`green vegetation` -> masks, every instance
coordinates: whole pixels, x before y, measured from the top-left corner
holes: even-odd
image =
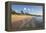
[[[16,13],[15,11],[11,11],[11,14],[23,15],[35,16],[40,16],[42,15],[37,15],[25,13],[22,11],[20,12],[22,13]]]

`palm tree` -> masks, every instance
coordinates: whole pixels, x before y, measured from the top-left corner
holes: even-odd
[[[24,13],[21,9],[21,13],[24,14]]]

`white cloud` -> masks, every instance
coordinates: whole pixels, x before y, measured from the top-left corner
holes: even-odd
[[[28,10],[29,11],[30,11],[29,7]]]
[[[23,9],[26,10],[26,8]]]
[[[28,8],[28,13],[30,13],[30,8]]]

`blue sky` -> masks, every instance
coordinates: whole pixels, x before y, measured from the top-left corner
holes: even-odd
[[[21,10],[23,10],[24,14],[26,12],[30,14],[33,14],[42,15],[43,11],[42,7],[43,8],[42,6],[35,6],[31,5],[33,6],[29,5],[13,5],[11,6],[12,10],[16,11],[17,13],[21,13]]]

